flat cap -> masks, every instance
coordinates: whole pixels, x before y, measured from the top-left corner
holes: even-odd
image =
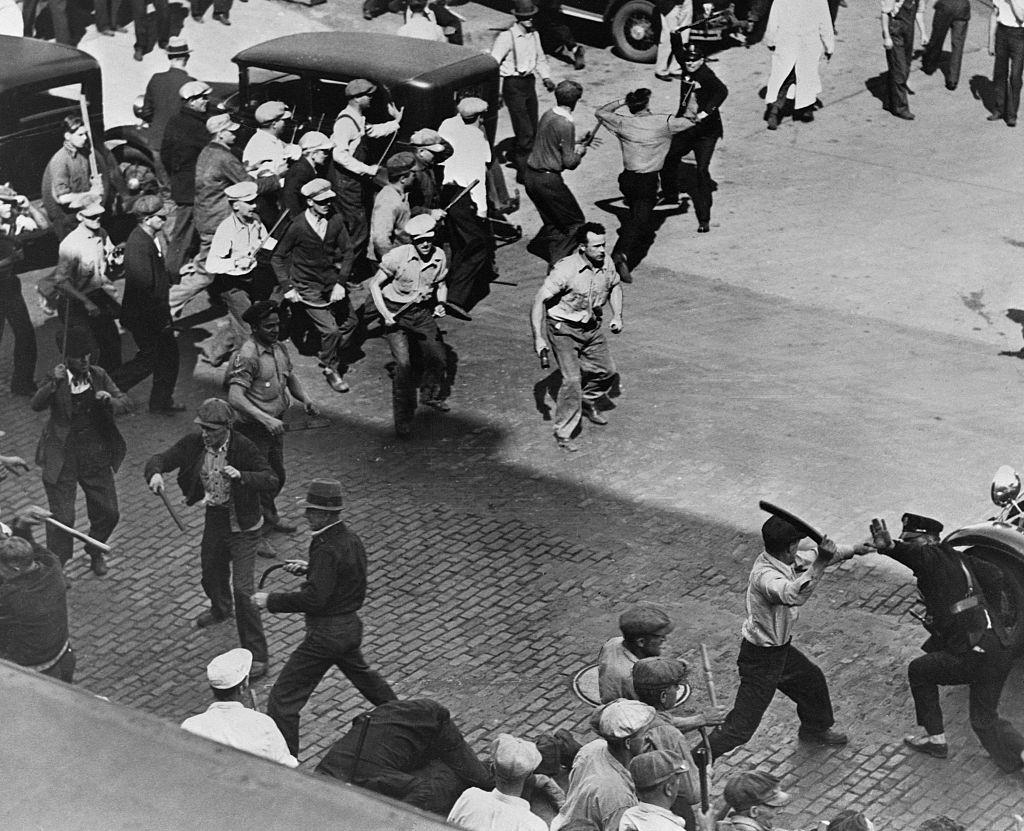
[[[632,670],[632,679],[635,690],[654,691],[678,684],[685,679],[688,667],[685,661],[671,657],[658,656],[641,659],[634,664]]]
[[[180,87],[179,92],[179,96],[184,100],[188,100],[212,93],[212,88],[203,81],[193,80],[187,82]]]
[[[9,567],[19,570],[26,568],[33,562],[34,556],[32,545],[28,540],[20,537],[12,536],[0,538],[0,562]]]
[[[68,329],[66,337],[58,337],[58,344],[66,354],[68,358],[79,358],[95,353],[96,347],[91,331],[83,326],[73,326]]]
[[[226,198],[232,201],[250,201],[255,200],[258,191],[258,187],[256,183],[252,181],[242,181],[231,185],[224,190],[224,194]]]
[[[492,744],[492,757],[495,769],[495,773],[509,779],[519,778],[533,773],[542,761],[541,753],[533,742],[518,738],[506,733],[501,733]]]
[[[291,117],[292,113],[284,103],[280,101],[268,101],[260,105],[254,112],[254,118],[258,124],[266,124],[281,118]]]
[[[301,187],[300,191],[302,195],[309,199],[319,201],[334,198],[336,195],[331,186],[330,182],[322,178],[314,178]]]
[[[204,426],[215,428],[230,425],[233,420],[234,413],[230,405],[224,400],[217,398],[209,398],[200,403],[194,423]]]
[[[242,317],[243,321],[251,326],[257,324],[273,314],[279,314],[280,310],[278,304],[268,300],[262,300],[254,303],[243,313]]]
[[[654,750],[637,755],[629,763],[629,771],[633,779],[635,787],[639,791],[649,790],[688,770],[688,766],[683,757],[676,753],[665,750]]]
[[[920,515],[909,513],[904,513],[902,517],[902,530],[906,533],[919,533],[930,534],[938,536],[942,531],[944,527],[942,523],[934,519]]]
[[[303,134],[298,141],[298,145],[301,150],[317,150],[322,149],[329,150],[334,149],[335,145],[324,133],[316,131],[310,131]]]
[[[239,685],[249,674],[253,660],[253,654],[247,648],[235,648],[214,658],[207,666],[207,675],[210,686],[216,689],[230,689]]]
[[[723,793],[723,797],[730,807],[737,811],[745,811],[756,805],[783,806],[789,802],[791,798],[789,794],[779,789],[779,778],[765,771],[754,770],[734,774],[726,783]]]
[[[403,230],[413,239],[433,236],[436,229],[436,222],[432,216],[428,214],[421,214],[411,218],[404,226]]]
[[[919,826],[918,831],[967,831],[965,826],[953,820],[947,816],[943,815],[938,817],[927,819]]]
[[[386,162],[386,168],[389,175],[397,175],[409,172],[414,168],[416,161],[414,156],[411,152],[405,151],[401,151],[388,158]]]
[[[629,638],[659,634],[667,634],[672,631],[674,625],[665,610],[655,604],[647,603],[638,603],[628,608],[622,612],[619,618],[619,627],[624,637]]]
[[[94,199],[87,202],[76,212],[79,217],[92,217],[99,216],[105,213],[105,209],[101,202],[97,199]]]
[[[351,99],[362,95],[371,94],[376,91],[377,86],[367,79],[357,78],[349,82],[346,87],[345,93],[347,98]]]
[[[862,812],[850,809],[847,809],[842,811],[829,821],[828,826],[828,831],[873,831],[873,826]]]
[[[409,140],[409,145],[422,147],[440,144],[444,141],[439,133],[435,130],[427,128],[423,128],[413,133]]]
[[[461,99],[457,105],[457,113],[464,118],[468,118],[485,113],[488,109],[487,103],[482,99],[472,96]]]
[[[146,194],[137,198],[132,206],[132,212],[139,217],[149,217],[155,215],[164,209],[164,203],[163,199],[155,195]]]
[[[635,735],[652,723],[657,715],[653,707],[635,700],[625,699],[617,699],[603,706],[597,720],[597,732],[602,738],[614,740],[621,740]]]
[[[784,519],[773,514],[762,525],[762,537],[765,549],[770,554],[783,552],[793,543],[805,538],[806,533]]]
[[[206,122],[206,129],[211,134],[216,134],[224,130],[237,131],[240,125],[232,119],[231,115],[226,113],[222,113],[209,117]]]

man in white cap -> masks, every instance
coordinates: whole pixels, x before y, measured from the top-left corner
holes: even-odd
[[[527,780],[542,761],[541,753],[533,742],[524,740],[502,732],[493,743],[491,750],[496,788],[489,792],[473,787],[464,791],[449,813],[446,821],[469,831],[547,831],[547,824],[538,816],[531,812],[529,802],[521,797]]]
[[[632,759],[628,766],[635,785],[639,803],[626,809],[620,819],[616,831],[682,831],[695,828],[672,812],[671,808],[675,801],[688,768],[682,757],[666,750],[655,750],[642,753]]]
[[[166,173],[162,166],[160,154],[165,128],[170,119],[179,111],[181,104],[180,90],[187,83],[195,80],[186,70],[192,51],[182,37],[172,37],[167,44],[166,52],[169,63],[169,68],[152,76],[147,84],[139,116],[143,121],[148,123],[147,142],[153,154],[157,172],[163,183],[167,181]]]
[[[324,134],[317,131],[308,131],[301,136],[298,143],[300,154],[299,158],[292,162],[285,173],[281,199],[283,207],[287,210],[291,219],[301,215],[307,208],[306,198],[301,193],[302,187],[315,178],[322,178],[330,180],[337,175],[330,157],[335,144]]]
[[[414,179],[409,190],[409,200],[412,210],[417,213],[430,211],[442,207],[441,190],[444,165],[453,153],[452,145],[435,130],[423,128],[410,135],[409,144],[415,160],[414,169]]]
[[[299,146],[287,143],[281,139],[291,122],[293,114],[282,101],[268,101],[257,107],[254,117],[258,127],[244,149],[242,161],[252,173],[268,172],[281,177],[285,172],[289,162],[298,158],[300,154]]]
[[[298,761],[289,751],[280,730],[270,717],[245,706],[244,701],[249,691],[249,676],[254,657],[248,649],[236,648],[213,659],[207,666],[207,677],[215,700],[204,713],[186,719],[180,727],[191,733],[293,768],[298,766]]]
[[[362,139],[390,136],[398,130],[402,112],[389,103],[389,109],[392,119],[386,122],[367,124],[366,115],[378,86],[360,77],[349,82],[346,87],[347,106],[340,112],[334,125],[331,140],[334,144],[333,158],[339,170],[338,196],[346,226],[356,257],[361,258],[365,253],[369,235],[369,210],[372,203],[371,186],[380,164],[369,163],[368,150]]]
[[[633,700],[619,699],[594,710],[590,720],[591,725],[601,737],[583,746],[577,755],[570,776],[565,805],[551,822],[551,831],[556,831],[572,823],[583,822],[602,831],[616,831],[618,816],[625,809],[638,804],[633,780],[627,767],[631,759],[640,753],[644,730],[655,720],[656,713],[653,707]]]
[[[320,334],[321,344],[318,356],[321,370],[328,385],[337,393],[348,392],[349,388],[339,372],[339,347],[348,331],[339,326],[338,320],[347,321],[353,317],[347,308],[335,306],[346,300],[345,283],[351,273],[354,254],[343,216],[330,213],[337,194],[326,179],[314,178],[301,187],[307,206],[303,214],[293,220],[275,247],[271,261],[282,298],[300,306]]]
[[[487,218],[487,170],[492,158],[492,150],[483,128],[483,117],[489,107],[481,98],[467,97],[458,102],[456,115],[442,122],[438,131],[441,137],[451,144],[453,152],[445,164],[442,197],[447,205],[465,188],[473,184],[469,193],[456,201],[448,208],[447,223],[452,249],[452,264],[449,303],[466,312],[489,292],[489,283],[495,278],[494,261],[495,240]]]
[[[257,185],[251,181],[243,181],[230,186],[224,191],[233,212],[223,219],[215,232],[205,265],[207,271],[213,278],[213,288],[223,301],[228,311],[228,325],[220,327],[202,347],[203,358],[213,366],[221,366],[249,336],[250,329],[243,316],[252,303],[257,266],[256,253],[267,237],[267,230],[256,211]]]

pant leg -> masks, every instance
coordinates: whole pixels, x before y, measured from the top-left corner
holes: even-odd
[[[74,45],[71,34],[67,6],[67,0],[48,0],[48,5],[50,9],[55,39],[57,43],[71,46]]]
[[[134,48],[144,53],[149,51],[151,47],[148,26],[147,14],[148,0],[131,0],[133,23],[135,39]]]
[[[165,48],[170,38],[170,13],[168,0],[152,0],[155,12],[155,18],[156,40],[158,45]]]
[[[116,486],[112,469],[109,466],[89,471],[79,470],[78,483],[82,489],[85,497],[87,513],[90,523],[89,536],[101,542],[106,542],[115,530],[120,518]],[[86,545],[86,551],[91,555],[102,553],[99,549]]]
[[[268,658],[268,649],[260,612],[251,599],[254,589],[254,573],[257,544],[260,538],[260,530],[249,530],[229,533],[226,541],[231,561],[231,581],[235,610],[236,624],[241,646],[252,651],[254,661],[266,662]]]
[[[908,666],[908,677],[912,696],[914,700],[917,722],[930,735],[944,732],[944,725],[938,690],[939,685],[955,685],[971,683],[971,671],[963,656],[959,656],[943,651],[936,651],[915,658]]]
[[[291,754],[298,756],[300,713],[310,696],[334,661],[330,645],[314,633],[307,631],[305,638],[291,655],[270,692],[266,713],[273,719],[285,740]]]
[[[23,31],[23,36],[31,38],[35,36],[35,24],[38,13],[38,4],[39,0],[24,0],[22,7]]]
[[[230,571],[231,555],[228,538],[230,533],[230,523],[228,511],[223,509],[206,509],[201,548],[201,585],[211,604],[211,611],[215,618],[223,620],[232,614],[232,597]]]
[[[907,86],[910,68],[910,62],[907,56],[907,46],[912,50],[914,33],[912,25],[908,27],[902,20],[890,20],[890,34],[893,45],[891,49],[885,50],[888,67],[888,99],[890,113],[909,113]]]
[[[216,364],[239,348],[251,334],[251,329],[242,317],[252,304],[249,295],[242,285],[231,285],[219,295],[227,308],[228,325],[218,328],[211,339],[211,343],[204,345],[204,354],[208,360]]]
[[[363,632],[362,622],[356,613],[339,617],[337,624],[331,634],[333,659],[333,663],[368,701],[375,706],[398,698],[383,677],[369,666],[361,651],[361,643]]]
[[[531,170],[527,171],[527,192],[540,214],[544,224],[531,244],[537,247],[538,251],[545,251],[548,262],[552,264],[572,252],[576,245],[575,236],[579,228],[586,220],[576,199],[559,174]]]
[[[777,685],[777,689],[796,703],[798,716],[802,727],[810,731],[821,732],[830,729],[835,723],[834,715],[826,679],[819,667],[811,661],[796,648],[790,645],[787,650],[784,671]]]
[[[951,49],[946,83],[950,86],[958,85],[960,77],[963,55],[969,23],[969,19],[959,18],[951,21],[951,33],[950,37]]]
[[[338,352],[342,337],[342,333],[334,313],[331,307],[317,308],[319,307],[304,306],[305,312],[321,336],[321,347],[318,356],[321,367],[336,368],[338,361]]]
[[[76,514],[77,476],[74,463],[67,463],[55,483],[44,483],[49,509],[54,519],[70,527],[74,527]],[[59,529],[47,524],[46,529],[47,548],[60,560],[62,566],[72,559],[73,553],[74,538]]]
[[[155,360],[153,371],[153,378],[149,405],[157,407],[168,406],[173,403],[173,397],[180,366],[180,358],[177,341],[171,328],[165,327],[159,331],[156,337]]]
[[[524,78],[514,77],[504,78],[502,84],[502,96],[509,113],[515,139],[514,162],[518,171],[523,174],[526,160],[532,148],[538,120],[538,107],[536,95],[536,79],[532,75]]]
[[[655,69],[655,74],[670,74],[674,60],[671,45],[671,37],[673,26],[673,17],[662,13],[661,18],[661,29],[656,58]]]
[[[933,8],[932,26],[927,48],[923,52],[921,63],[922,70],[929,74],[936,69],[940,60],[943,46],[953,20],[953,10],[947,0],[937,0]]]
[[[365,186],[360,178],[344,173],[339,173],[338,179],[337,195],[349,239],[356,261],[365,257],[369,238],[369,226]]]
[[[5,322],[9,323],[14,342],[11,386],[12,390],[27,390],[35,387],[34,377],[37,358],[37,348],[35,332],[22,292],[21,279],[14,273],[0,279],[0,337],[2,337]]]
[[[446,817],[466,787],[459,775],[440,760],[434,758],[424,766],[411,772],[411,785],[401,798],[403,802],[424,811]]]
[[[733,707],[721,725],[716,726],[709,737],[712,757],[717,758],[748,741],[753,736],[773,698],[785,668],[787,647],[758,647],[743,639],[737,660],[740,682]]]
[[[557,394],[554,424],[554,434],[557,439],[569,439],[579,426],[582,415],[582,373],[579,358],[580,344],[570,328],[549,319],[547,323],[547,338],[562,376],[562,382]]]
[[[1001,769],[1006,772],[1019,770],[1022,766],[1021,752],[1024,748],[1024,736],[1008,721],[1000,717],[998,711],[1001,695],[1007,677],[1013,666],[1013,657],[1001,646],[993,635],[987,635],[980,644],[986,653],[974,659],[979,667],[972,674],[975,680],[970,686],[969,704],[970,724],[982,745]]]
[[[392,398],[394,422],[396,429],[407,428],[411,424],[416,408],[416,392],[414,375],[412,367],[409,340],[409,333],[398,326],[387,328],[384,336],[388,344],[395,363],[392,379]]]
[[[94,0],[94,21],[98,31],[108,30],[111,29],[111,17],[110,0]]]
[[[582,390],[583,400],[591,403],[606,394],[612,387],[617,371],[609,350],[606,336],[603,329],[599,327],[590,332],[581,345],[579,360],[582,377]]]
[[[246,421],[236,423],[235,429],[254,443],[267,460],[278,479],[279,483],[277,490],[272,493],[261,491],[260,496],[261,509],[264,519],[275,520],[279,517],[275,502],[275,496],[282,490],[286,480],[286,472],[284,464],[284,436],[272,436],[261,424]]]
[[[210,275],[205,271],[205,266],[201,270],[198,266],[200,260],[205,263],[205,259],[209,249],[209,242],[206,243],[206,252],[203,251],[202,241],[199,253],[194,261],[197,266],[194,272],[186,274],[180,282],[170,287],[169,292],[169,303],[172,319],[180,316],[187,304],[210,286],[212,282]]]
[[[156,364],[157,345],[159,333],[153,325],[142,323],[132,323],[127,326],[135,342],[137,349],[135,356],[123,363],[116,373],[112,373],[113,380],[122,391],[127,392],[153,374]]]
[[[654,208],[657,202],[658,183],[659,173],[639,173],[626,170],[619,174],[618,183],[629,211],[621,224],[617,240],[612,254],[623,254],[631,268],[639,263],[644,245],[653,237],[652,221]]]
[[[1009,63],[1008,96],[1007,105],[1004,114],[1007,121],[1016,120],[1018,114],[1022,83],[1022,71],[1024,71],[1024,29],[1014,27],[1009,34]]]
[[[120,367],[122,362],[121,353],[121,337],[114,318],[102,310],[98,315],[88,318],[88,326],[96,343],[98,354],[95,362],[109,373],[115,373]]]
[[[691,193],[693,201],[695,214],[699,223],[706,223],[710,221],[713,198],[710,170],[710,165],[717,141],[715,136],[700,136],[693,141],[693,149],[696,166],[696,181],[694,189]]]
[[[417,345],[422,365],[419,384],[424,400],[438,400],[443,398],[442,392],[446,369],[446,352],[439,329],[430,309],[424,308],[411,309],[402,316],[402,326]]]
[[[468,193],[449,208],[446,221],[452,245],[452,262],[447,280],[449,301],[468,310],[487,294],[489,285],[494,275],[493,263],[494,249],[494,240],[485,221],[478,216],[472,197]],[[445,188],[446,194],[457,186],[450,185]],[[448,198],[454,197],[454,192]]]

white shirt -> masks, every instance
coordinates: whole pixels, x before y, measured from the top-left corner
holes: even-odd
[[[310,226],[314,231],[322,240],[325,238],[328,222],[327,218],[318,215],[308,208],[304,214],[305,218]]]
[[[487,792],[474,787],[463,792],[449,814],[447,821],[470,831],[547,831],[547,824],[541,818],[530,811],[529,803],[524,799],[500,793],[497,789]]]
[[[993,0],[993,8],[996,14],[998,23],[1013,28],[1020,28],[1024,25],[1016,19],[1011,4],[1006,0]]]
[[[243,152],[242,161],[250,171],[257,175],[265,171],[277,176],[282,175],[286,170],[290,160],[297,159],[301,151],[296,144],[288,144],[264,129],[257,129],[248,142]]]
[[[617,831],[681,831],[686,828],[685,821],[667,809],[647,803],[641,803],[626,809],[622,816]]]
[[[547,58],[540,43],[540,37],[536,30],[526,31],[518,22],[510,28],[499,33],[495,40],[491,54],[499,64],[499,70],[501,78],[534,74],[543,79],[551,78]]]
[[[476,205],[478,215],[482,218],[486,217],[487,206],[486,195],[486,169],[491,160],[491,148],[483,131],[478,124],[467,124],[459,115],[444,120],[438,128],[439,135],[450,143],[453,149],[453,155],[444,162],[444,184],[454,183],[463,187],[478,179],[478,184],[471,190],[471,195]]]
[[[70,370],[67,370],[67,377],[72,395],[73,394],[81,394],[91,388],[91,383],[87,373],[81,381],[77,380]]]
[[[298,760],[289,753],[286,743],[274,721],[268,716],[247,708],[239,701],[214,701],[204,713],[186,719],[180,726],[189,732],[217,742],[270,760],[291,768],[298,767]]]
[[[239,276],[250,273],[255,267],[254,257],[266,236],[266,228],[255,213],[250,222],[244,222],[233,212],[221,222],[214,235],[206,263],[206,268],[209,273]],[[242,265],[236,264],[236,260],[245,261]]]
[[[397,34],[401,36],[439,42],[447,42],[443,29],[433,21],[421,15],[414,15],[402,26],[398,29]]]
[[[373,167],[355,159],[354,155],[364,135],[375,139],[398,131],[399,124],[397,120],[367,125],[365,117],[354,104],[349,104],[339,115],[335,122],[331,139],[335,145],[333,157],[338,164],[353,174],[362,175],[373,175]]]

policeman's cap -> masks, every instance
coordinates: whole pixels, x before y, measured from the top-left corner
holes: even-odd
[[[942,523],[934,519],[920,515],[909,513],[904,513],[902,517],[902,529],[903,533],[927,534],[936,536],[940,535],[944,527]]]

